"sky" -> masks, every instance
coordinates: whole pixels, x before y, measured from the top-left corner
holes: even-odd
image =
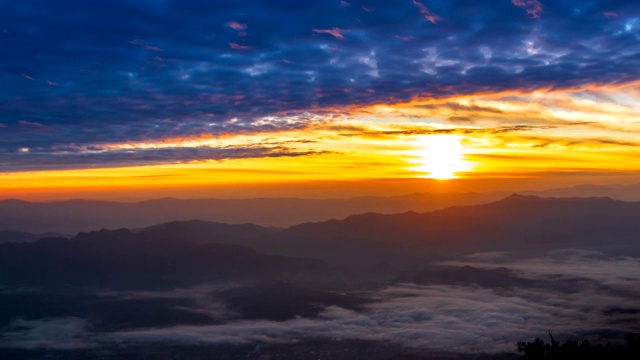
[[[363,189],[386,194],[438,189],[498,189],[508,184],[535,188],[587,183],[640,183],[640,6],[634,1],[505,0],[289,1],[104,0],[68,1],[0,0],[0,198],[51,199],[68,197],[131,198],[177,195],[186,197],[303,194],[351,194]]]

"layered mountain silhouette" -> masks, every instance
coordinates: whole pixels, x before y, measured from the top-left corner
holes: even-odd
[[[246,199],[197,199],[183,200],[168,198],[128,203],[122,202],[83,200],[72,200],[43,203],[14,200],[0,200],[0,230],[17,230],[32,233],[54,232],[68,234],[99,229],[138,228],[171,221],[186,221],[196,219],[227,223],[254,223],[262,226],[283,228],[303,223],[344,218],[351,215],[372,212],[386,214],[394,214],[412,211],[421,213],[453,206],[471,206],[499,200],[510,194],[503,192],[481,193],[418,193],[399,196],[375,196],[333,199],[266,198]],[[613,198],[628,201],[639,201],[640,184],[620,186],[603,186],[585,185],[568,188],[525,192],[526,195],[568,197],[609,196]]]
[[[68,236],[63,234],[57,233],[52,233],[34,234],[22,231],[14,230],[2,230],[0,233],[0,243],[7,243],[12,242],[16,243],[29,242],[34,242],[42,238],[47,237],[66,237]]]
[[[482,205],[450,208],[422,214],[412,212],[390,215],[371,213],[351,216],[345,219],[297,225],[285,230],[288,235],[308,239],[330,239],[335,242],[352,244],[357,243],[377,244],[381,246],[427,249],[431,252],[445,255],[451,253],[498,250],[526,254],[531,254],[561,248],[573,247],[586,248],[615,253],[637,251],[640,232],[640,203],[623,202],[606,198],[543,198],[515,194],[499,201]]]
[[[383,263],[415,265],[425,260],[484,251],[502,251],[525,257],[564,248],[579,248],[626,255],[639,253],[640,225],[640,203],[623,202],[606,198],[541,198],[533,196],[513,195],[499,201],[482,205],[449,208],[426,213],[411,212],[389,215],[370,213],[350,216],[344,219],[302,224],[283,230],[273,229],[251,224],[226,224],[203,221],[176,221],[139,229],[104,230],[78,234],[72,238],[45,238],[33,243],[9,243],[0,245],[0,270],[3,284],[90,284],[97,286],[135,287],[188,284],[220,279],[251,278],[274,279],[286,273],[319,272],[332,272],[327,262],[339,267],[368,268]]]
[[[212,281],[259,280],[275,280],[286,274],[300,274],[329,273],[334,270],[323,261],[264,254],[243,246],[215,243],[215,235],[209,242],[199,243],[194,241],[187,230],[180,236],[154,236],[156,229],[151,229],[147,232],[135,233],[127,229],[103,230],[79,234],[71,239],[61,238],[44,238],[32,243],[8,243],[0,245],[0,285],[46,286],[75,285],[114,288],[156,288],[182,286]]]
[[[346,349],[343,358],[353,358],[367,349],[382,359],[400,359],[404,345],[388,334],[408,334],[410,339],[425,339],[453,323],[463,332],[485,339],[503,339],[490,329],[503,328],[506,333],[525,325],[540,328],[554,322],[565,331],[583,326],[585,335],[599,334],[604,328],[611,337],[638,324],[637,293],[633,254],[640,254],[640,204],[603,198],[542,198],[534,196],[514,195],[482,205],[456,206],[430,212],[366,213],[328,221],[304,223],[282,229],[248,223],[232,224],[200,220],[170,221],[149,226],[82,232],[72,237],[48,236],[35,240],[37,235],[10,230],[1,233],[14,240],[0,244],[0,346],[5,357],[21,359],[60,358],[149,358],[148,348],[175,356],[219,358],[221,353],[231,358],[266,357],[287,353],[293,358],[319,356],[317,349],[342,348],[348,339],[364,341]],[[83,345],[75,349],[52,350],[37,344],[69,344]],[[593,260],[594,271],[590,276],[581,270]],[[621,260],[624,268],[603,269]],[[221,338],[230,338],[230,344],[209,343]],[[555,259],[567,260],[554,269]],[[291,338],[294,343],[280,343],[281,338]],[[452,335],[443,330],[441,340]],[[443,354],[442,358],[463,358]],[[332,352],[322,357],[335,358]],[[587,325],[582,319],[594,319]],[[543,256],[551,251],[553,258]]]
[[[253,223],[265,226],[285,227],[305,222],[347,217],[353,214],[371,211],[386,213],[396,213],[410,210],[419,211],[428,211],[454,205],[471,205],[496,200],[505,195],[501,193],[451,193],[447,194],[413,194],[401,196],[381,197],[362,197],[338,199],[262,198],[252,199],[197,199],[183,200],[168,198],[129,203],[123,202],[83,200],[71,200],[46,203],[30,202],[18,200],[0,200],[0,230],[18,230],[30,232],[51,232],[74,233],[104,228],[137,228],[170,221],[199,219],[210,221],[230,223]]]
[[[194,199],[184,200],[167,198],[136,202],[124,202],[81,200],[72,200],[42,203],[17,200],[0,200],[0,230],[18,230],[33,233],[55,232],[69,234],[103,228],[139,228],[165,222],[197,219],[225,223],[253,223],[258,225],[283,228],[303,223],[343,218],[355,214],[370,212],[389,214],[411,211],[426,212],[453,206],[471,206],[499,200],[510,194],[506,192],[465,193],[417,193],[398,196],[375,196],[329,199],[275,198],[236,199]],[[523,194],[545,197],[578,197],[607,196],[624,201],[640,201],[640,184],[603,186],[585,185],[540,191],[528,191]]]
[[[640,203],[630,203],[604,198],[541,198],[533,196],[513,195],[499,201],[483,205],[456,207],[425,213],[409,212],[391,215],[371,213],[350,216],[344,219],[296,225],[284,230],[276,230],[248,224],[230,225],[201,221],[173,222],[139,230],[139,236],[185,238],[202,243],[214,238],[219,242],[249,246],[262,252],[293,256],[314,257],[340,265],[370,266],[388,261],[404,262],[409,255],[419,262],[423,258],[442,257],[482,251],[505,251],[520,255],[535,255],[554,250],[574,247],[595,250],[613,254],[629,254],[638,252],[637,242],[640,234]]]

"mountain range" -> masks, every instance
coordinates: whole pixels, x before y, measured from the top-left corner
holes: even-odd
[[[476,205],[498,200],[508,196],[507,191],[480,193],[420,193],[386,197],[378,196],[332,199],[270,198],[242,199],[191,199],[183,200],[168,198],[129,203],[87,200],[72,200],[42,203],[17,200],[0,200],[0,230],[17,230],[32,233],[54,232],[68,234],[98,229],[138,228],[171,221],[196,219],[226,223],[254,223],[262,226],[283,228],[303,223],[345,218],[350,215],[371,212],[386,214],[400,213],[409,211],[426,212],[453,206]],[[583,185],[569,188],[521,192],[522,194],[546,197],[582,197],[605,196],[624,201],[640,201],[640,185],[606,186]]]
[[[640,202],[627,202],[604,197],[574,198],[547,198],[515,194],[499,200],[471,206],[454,206],[427,212],[365,213],[332,220],[303,223],[285,228],[267,227],[249,223],[231,224],[201,220],[171,221],[145,227],[93,230],[66,236],[54,234],[33,235],[17,232],[3,232],[20,240],[0,243],[0,354],[11,359],[222,358],[303,358],[317,356],[320,348],[344,349],[346,360],[368,349],[381,359],[414,358],[471,358],[458,354],[484,347],[514,349],[516,342],[552,330],[557,337],[603,336],[611,340],[638,329],[638,270]],[[456,349],[450,354],[425,352],[425,347]],[[516,358],[496,353],[485,359]],[[468,349],[458,350],[462,343],[469,343]]]
[[[228,224],[197,220],[168,222],[144,228],[94,231],[79,234],[71,238],[44,238],[36,242],[23,244],[7,243],[0,245],[0,263],[6,279],[51,282],[64,281],[66,275],[117,283],[119,275],[136,274],[126,280],[141,283],[155,279],[159,281],[195,282],[209,280],[230,269],[241,269],[259,274],[321,268],[328,270],[330,264],[341,268],[366,269],[378,266],[413,266],[425,261],[481,252],[507,252],[517,256],[541,255],[558,249],[579,248],[611,254],[640,255],[640,203],[601,198],[543,198],[514,194],[501,200],[481,205],[452,207],[425,213],[408,212],[396,214],[365,213],[338,220],[299,224],[285,229],[274,229],[251,224]]]

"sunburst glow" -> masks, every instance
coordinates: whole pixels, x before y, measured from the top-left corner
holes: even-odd
[[[434,135],[419,138],[416,142],[418,149],[411,153],[419,158],[418,165],[412,168],[411,170],[425,173],[423,177],[442,180],[452,179],[458,177],[458,173],[471,170],[471,163],[465,159],[465,148],[462,144],[462,139],[460,136],[448,135]]]

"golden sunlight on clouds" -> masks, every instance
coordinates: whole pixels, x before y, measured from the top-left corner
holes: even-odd
[[[234,184],[255,184],[316,181],[353,181],[373,179],[396,179],[427,178],[431,179],[542,178],[559,174],[571,176],[618,176],[622,173],[638,175],[640,152],[640,93],[634,88],[623,87],[606,95],[603,91],[579,92],[551,92],[492,94],[424,100],[392,105],[378,105],[329,117],[323,121],[313,121],[305,128],[217,135],[208,134],[187,138],[169,138],[138,142],[95,144],[100,152],[124,152],[140,154],[150,151],[182,151],[190,149],[209,151],[212,158],[104,169],[78,169],[4,173],[0,179],[0,191],[23,189],[51,189],[51,183],[60,188],[159,188],[173,186],[181,187]]]

